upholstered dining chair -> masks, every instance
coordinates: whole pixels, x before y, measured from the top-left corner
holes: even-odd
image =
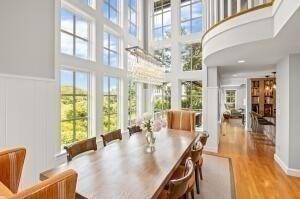
[[[208,137],[209,139],[209,134],[206,132],[204,132],[200,134],[200,141],[203,147],[206,145],[207,141]]]
[[[101,136],[103,140],[104,147],[108,145],[107,144],[113,141],[118,140],[122,140],[122,138],[121,129],[120,129],[104,134],[101,135]]]
[[[20,180],[23,168],[25,158],[26,154],[26,149],[24,148],[14,148],[16,149],[12,149],[1,151],[0,154],[0,181],[13,193],[17,193],[19,188]]]
[[[180,110],[178,111],[172,110],[167,112],[167,115],[168,129],[172,129],[188,131],[193,132],[195,131],[196,119],[195,112],[191,111],[186,111]]]
[[[75,199],[76,192],[77,177],[77,173],[73,170],[68,170],[64,172],[46,180],[41,182],[38,184],[16,194],[12,194],[8,199]]]
[[[141,127],[137,125],[132,125],[134,126],[130,126],[126,128],[129,130],[129,136],[131,136],[136,133],[141,132],[142,132],[142,131]]]
[[[184,166],[183,176],[177,179],[173,179],[169,181],[168,188],[167,190],[163,190],[160,194],[158,198],[161,199],[176,199],[180,198],[185,195],[191,186],[193,178],[194,172],[194,165],[190,157],[186,161],[185,168]]]
[[[67,156],[68,161],[70,161],[76,156],[83,153],[90,151],[96,151],[97,149],[96,137],[94,137],[92,138],[80,141],[77,142],[70,145],[64,147],[68,155]]]
[[[202,158],[203,148],[203,144],[202,146],[201,141],[199,141],[193,145],[191,152],[191,158],[194,164],[195,173],[195,177],[197,193],[199,194],[200,192],[200,187],[199,176],[200,174],[200,179],[203,180],[202,172],[203,156]]]

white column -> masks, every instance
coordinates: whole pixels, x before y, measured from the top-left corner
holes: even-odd
[[[232,0],[228,0],[228,16],[229,18],[232,14]]]
[[[221,22],[224,18],[224,0],[219,0],[220,9],[219,12],[220,16],[220,20]]]
[[[249,9],[253,7],[253,3],[252,0],[248,0],[248,9]]]
[[[251,79],[247,79],[246,84],[246,102],[245,119],[245,129],[249,131],[253,130],[251,128],[251,119],[249,114],[252,110],[252,106],[251,99],[252,101],[251,97],[252,99],[251,92]]]
[[[214,24],[218,23],[218,15],[219,17],[218,8],[218,0],[214,0]]]
[[[206,0],[206,9],[205,7],[206,11],[206,26],[208,30],[211,26],[210,25],[210,0]]]
[[[259,5],[260,5],[264,4],[264,0],[259,0]]]
[[[210,0],[210,9],[209,7],[210,11],[210,27],[214,25],[214,7],[213,0]]]
[[[238,14],[241,10],[241,0],[237,0],[237,12]]]

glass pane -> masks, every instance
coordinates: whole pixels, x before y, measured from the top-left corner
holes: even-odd
[[[118,10],[118,0],[108,0],[110,1],[110,5],[117,10]]]
[[[76,56],[81,58],[86,59],[88,58],[88,42],[84,40],[76,38]]]
[[[118,115],[116,114],[112,115],[110,115],[110,123],[109,128],[110,126],[110,131],[112,131],[117,130],[119,126]]]
[[[112,78],[111,76],[110,81],[110,95],[118,95],[119,80],[116,78]]]
[[[73,92],[73,71],[65,70],[61,70],[60,75],[61,81],[60,79],[61,83],[61,94],[72,94]]]
[[[185,22],[181,23],[181,34],[184,35],[190,34],[191,30],[190,32],[190,21]]]
[[[202,68],[202,61],[201,57],[193,57],[192,60],[192,70],[201,70]]]
[[[76,109],[76,118],[79,118],[88,117],[88,97],[86,96],[76,96],[76,103],[75,107],[76,105],[75,111]]]
[[[194,43],[196,44],[192,44],[192,55],[195,56],[200,56],[201,52],[201,44],[199,43]]]
[[[110,8],[110,21],[111,21],[116,24],[118,24],[118,12],[112,8]]]
[[[65,122],[61,122],[61,144],[64,145],[62,146],[67,145],[73,142],[73,121],[63,121]]]
[[[154,39],[157,40],[162,40],[162,28],[157,28],[159,29],[154,29]]]
[[[190,95],[191,91],[191,82],[187,81],[186,82],[182,82],[182,95]]]
[[[80,141],[88,138],[88,120],[86,119],[82,119],[84,120],[76,120],[75,123],[76,141]]]
[[[191,91],[191,95],[200,95],[202,92],[202,83],[199,81],[194,81],[190,83],[192,84]]]
[[[110,128],[109,127],[110,125],[109,120],[110,122],[109,117],[108,115],[104,115],[103,126],[104,132],[106,133],[110,131]]]
[[[182,63],[181,63],[183,71],[190,71],[191,69],[191,64],[192,64],[191,62],[191,58],[186,56],[185,55],[182,59]]]
[[[61,32],[61,53],[67,54],[69,55],[73,55],[73,36],[70,35],[63,32]]]
[[[158,14],[160,15],[155,15],[154,18],[154,28],[157,28],[162,27],[162,14]]]
[[[89,26],[88,22],[84,19],[80,17],[76,16],[76,35],[83,38],[88,39]]]
[[[106,94],[103,98],[103,108],[104,114],[108,114],[110,112],[109,105],[109,96],[106,96]]]
[[[168,38],[172,37],[171,36],[171,26],[165,26],[167,27],[163,27],[163,35],[165,39]]]
[[[137,35],[137,27],[131,23],[130,22],[129,29],[129,33],[132,35],[136,37]]]
[[[102,8],[103,12],[103,15],[107,18],[109,18],[109,7],[107,3],[105,2],[103,5],[103,10]]]
[[[136,12],[132,10],[130,13],[130,21],[135,24],[137,23],[136,19],[137,20]]]
[[[195,110],[201,110],[202,108],[202,104],[200,96],[192,96],[191,99],[192,109]]]
[[[167,12],[163,14],[163,24],[164,26],[171,25],[171,12]]]
[[[190,15],[190,6],[183,6],[185,7],[181,7],[181,21],[185,21],[190,19],[191,18]]]
[[[118,60],[119,62],[118,58],[118,54],[116,54],[116,53],[111,51],[109,55],[110,56],[109,63],[110,61],[109,66],[116,67],[120,66],[119,65]]]
[[[74,15],[72,13],[65,9],[61,9],[61,29],[70,33],[74,33],[73,30],[73,19]]]
[[[117,37],[116,37],[112,35],[110,35],[110,49],[114,51],[118,52],[118,46],[119,46],[118,42],[119,42]]]
[[[109,87],[108,89],[109,85],[109,78],[108,77],[104,77],[103,80],[103,89],[104,95],[108,95],[109,93]]]
[[[112,95],[114,96],[110,95],[112,96],[109,96],[109,108],[110,114],[118,113],[119,112],[118,109],[118,96]]]
[[[198,18],[193,20],[192,21],[192,33],[199,32],[203,31],[202,30],[202,18]]]
[[[154,111],[156,112],[160,112],[158,111],[162,110],[163,106],[163,103],[162,96],[156,96],[154,100]]]
[[[89,77],[88,73],[80,72],[76,72],[75,76],[76,80],[76,86],[75,90],[76,94],[87,94],[88,92]]]
[[[71,96],[61,96],[61,120],[67,120],[72,119],[74,118],[74,114],[73,97]]]
[[[194,3],[192,6],[192,18],[197,18],[202,16],[202,5],[199,1],[199,3]]]
[[[191,3],[191,0],[181,0],[181,5],[187,5]]]
[[[103,54],[103,64],[105,65],[109,65],[109,51],[106,49],[104,49]]]
[[[189,109],[191,105],[190,98],[191,97],[184,96],[182,97],[181,98],[181,108],[185,109]]]

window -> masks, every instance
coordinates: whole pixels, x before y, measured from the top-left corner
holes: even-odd
[[[128,16],[129,28],[129,32],[132,36],[137,37],[137,0],[128,0]]]
[[[61,10],[61,51],[62,53],[74,56],[85,59],[90,59],[90,25],[88,21],[83,18],[63,8]]]
[[[202,48],[201,43],[193,43],[195,44],[190,44],[182,45],[181,54],[181,60],[182,70],[185,71],[202,70]]]
[[[154,3],[154,15],[153,20],[154,18],[153,25],[153,36],[154,40],[161,40],[166,39],[171,37],[171,1],[169,0],[155,0]]]
[[[67,70],[61,70],[60,74],[61,82],[61,144],[62,146],[78,141],[88,138],[89,134],[89,87],[89,73]]]
[[[95,8],[95,0],[80,0],[82,3],[93,8]]]
[[[235,108],[236,104],[236,90],[226,90],[225,95],[225,103],[228,109],[235,109],[236,107]]]
[[[103,59],[104,65],[114,67],[119,67],[119,40],[117,37],[110,33],[106,32],[104,32],[104,40],[103,45],[104,49],[103,54]]]
[[[196,111],[198,112],[202,110],[202,82],[200,81],[183,81],[181,84],[182,88],[181,101],[181,108],[184,109]]]
[[[154,52],[155,57],[157,57],[163,64],[164,69],[165,67],[165,72],[170,72],[171,70],[171,48],[166,48],[162,49],[156,50]]]
[[[104,122],[104,132],[108,132],[119,129],[119,89],[120,85],[119,80],[118,78],[110,77],[105,76],[103,81],[104,97],[103,102]]]
[[[180,8],[181,14],[181,34],[183,35],[187,35],[192,33],[201,32],[202,30],[202,8],[203,10],[202,1],[200,0],[181,0],[181,10]]]
[[[131,81],[129,82],[128,105],[128,124],[131,125],[135,123],[136,122],[137,114],[137,87],[136,82]]]
[[[171,84],[169,83],[164,83],[161,85],[159,85],[155,87],[154,94],[154,100],[153,98],[154,104],[154,111],[155,115],[160,115],[164,116],[165,115],[165,111],[170,109],[171,107]]]
[[[104,16],[112,22],[116,24],[119,24],[119,0],[104,0],[103,9]]]

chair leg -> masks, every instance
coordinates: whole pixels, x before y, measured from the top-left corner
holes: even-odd
[[[192,189],[191,192],[191,198],[194,199],[195,197],[194,193],[194,189]]]
[[[200,174],[200,179],[203,180],[202,170],[202,166],[199,166]]]
[[[195,174],[196,186],[197,194],[200,194],[200,190],[199,177],[199,165],[196,165],[195,168]]]

